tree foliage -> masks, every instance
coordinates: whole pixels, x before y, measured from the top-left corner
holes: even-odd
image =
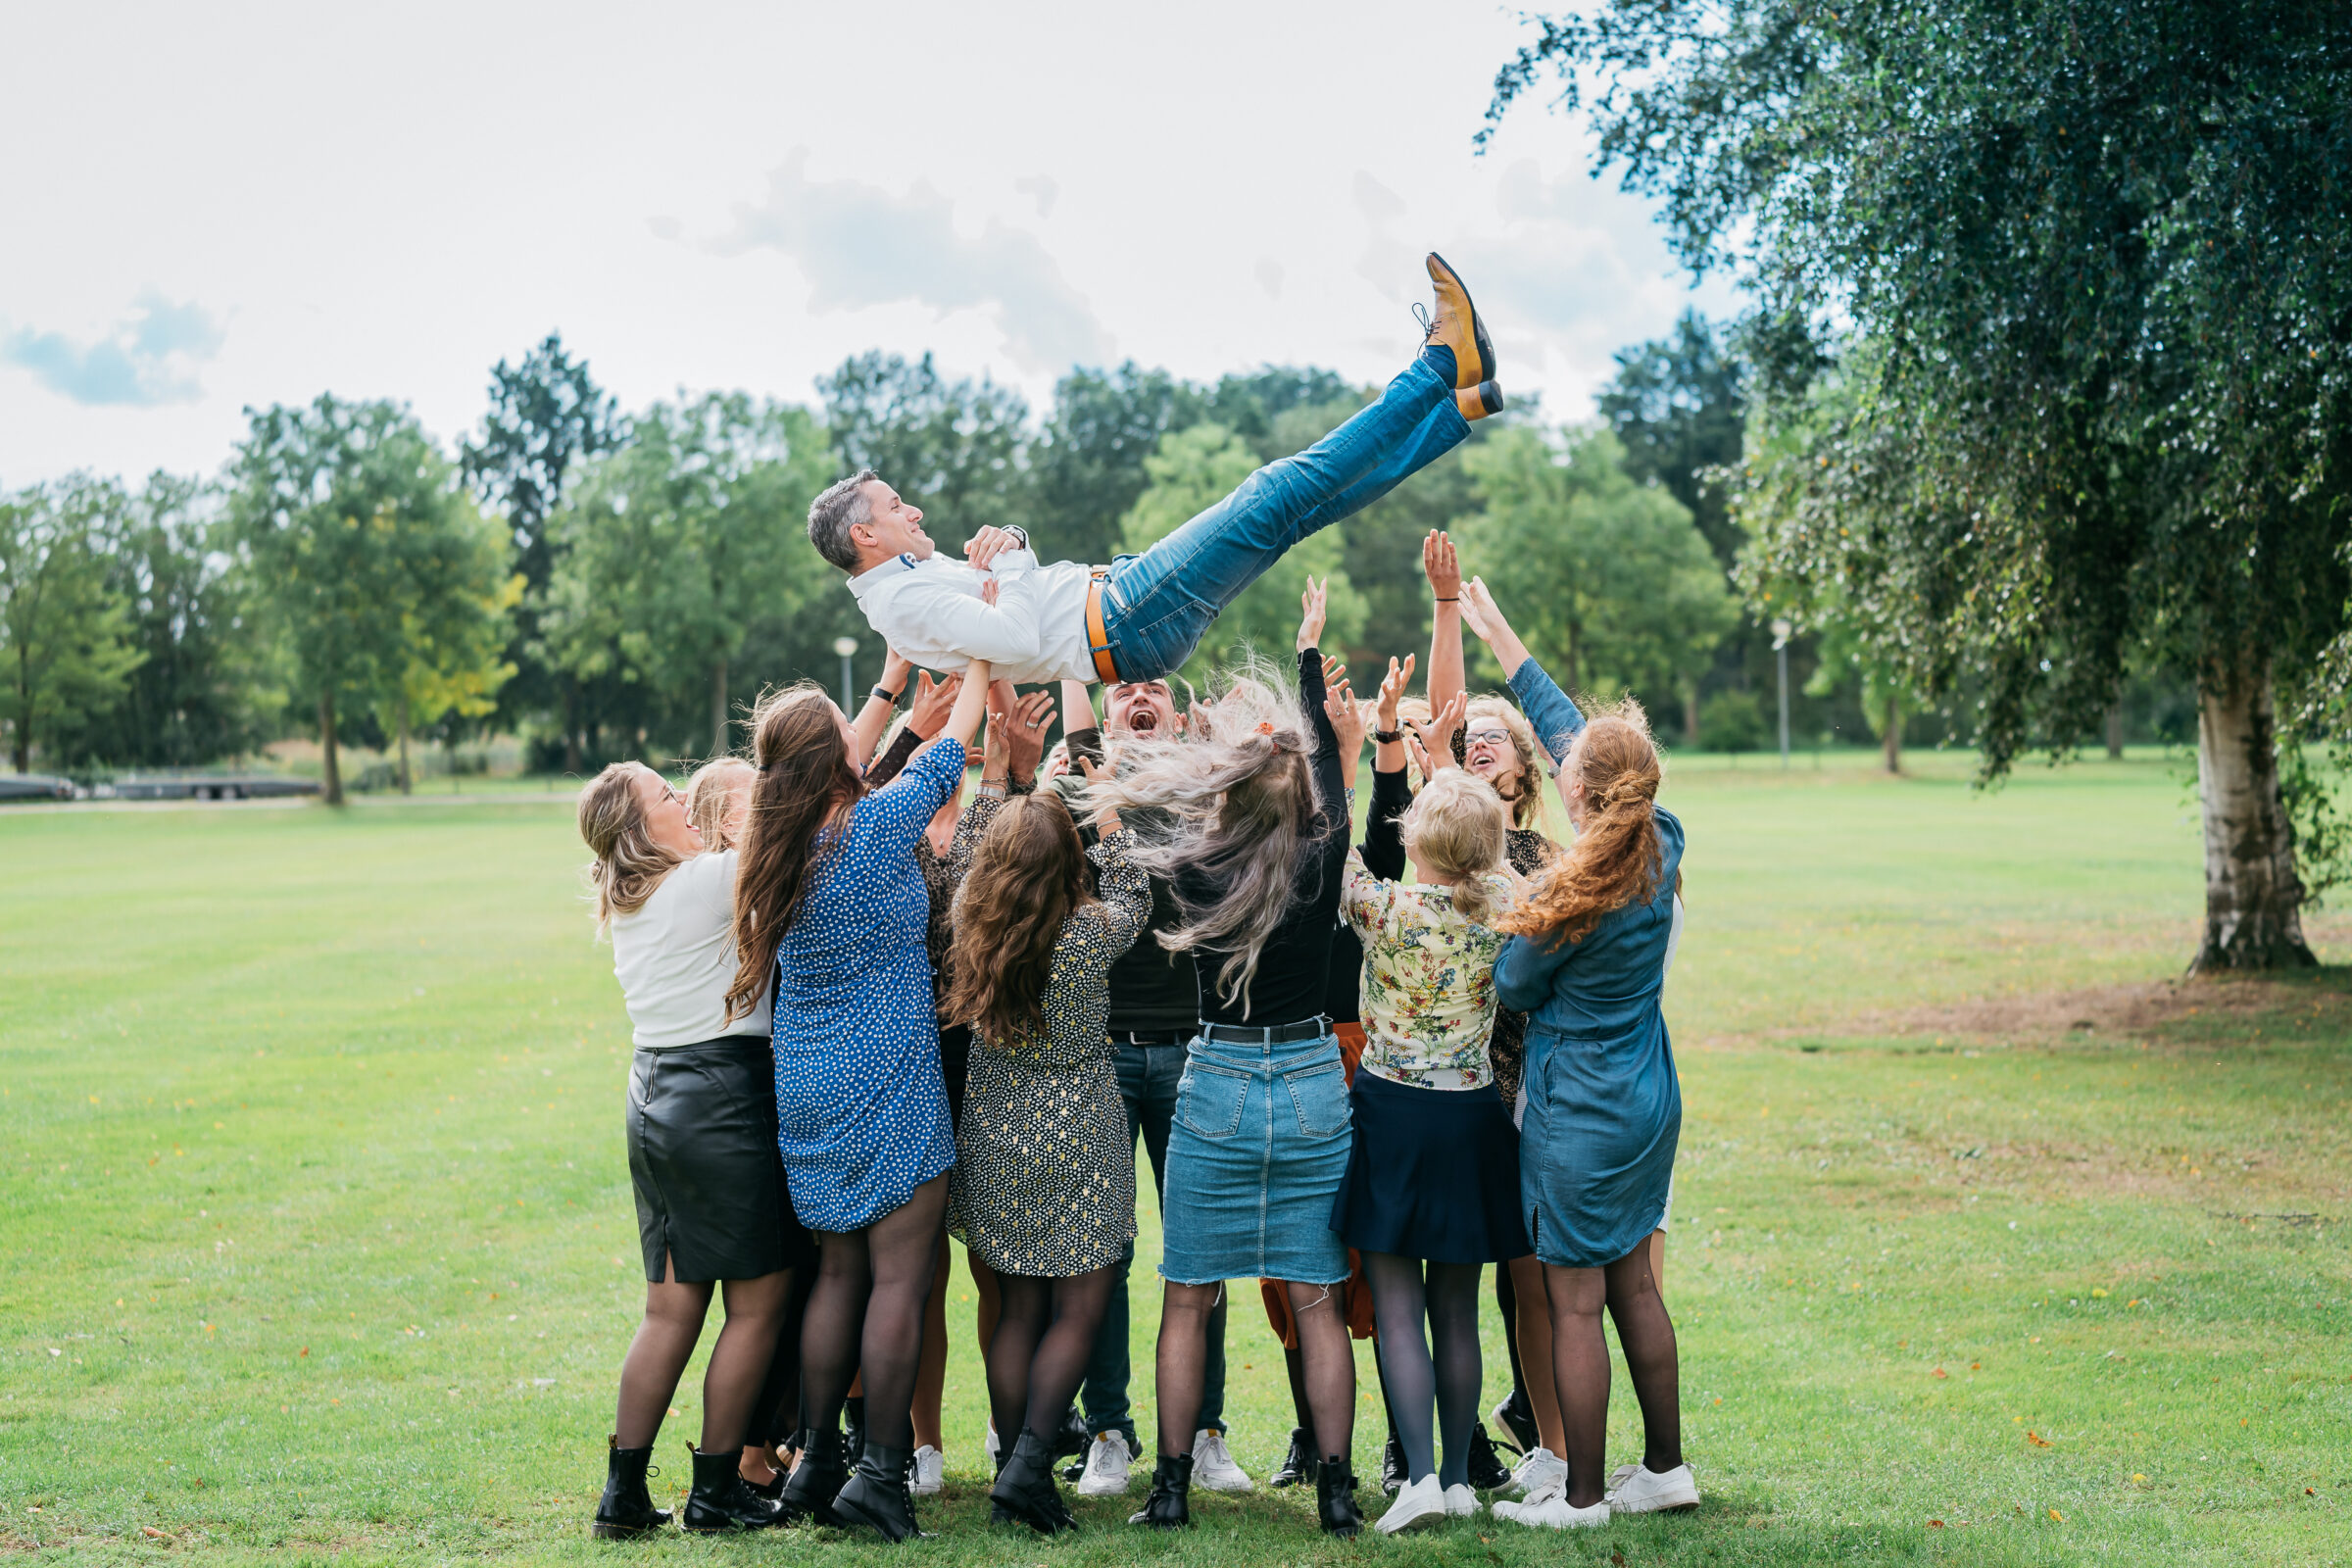
[[[116,704],[140,661],[123,601],[109,591],[105,525],[122,501],[119,484],[76,474],[59,483],[0,497],[0,717],[16,771],[26,772],[35,744],[51,750]]]

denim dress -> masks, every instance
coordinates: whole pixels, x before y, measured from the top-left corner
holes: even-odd
[[[1521,1130],[1521,1208],[1539,1258],[1558,1266],[1596,1267],[1617,1261],[1644,1242],[1665,1216],[1682,1113],[1681,1094],[1660,1001],[1674,930],[1675,881],[1685,843],[1684,828],[1671,811],[1655,810],[1662,856],[1654,895],[1648,902],[1613,910],[1578,942],[1556,945],[1515,936],[1504,946],[1494,972],[1501,1004],[1529,1012],[1524,1078],[1527,1103]]]

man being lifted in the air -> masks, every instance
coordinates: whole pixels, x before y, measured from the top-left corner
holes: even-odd
[[[1150,680],[1175,671],[1190,656],[1218,612],[1299,540],[1362,509],[1467,436],[1467,422],[1502,408],[1490,336],[1456,274],[1433,252],[1426,260],[1436,298],[1419,356],[1381,395],[1307,451],[1259,468],[1228,496],[1142,553],[1101,568],[1065,562],[1040,566],[1023,530],[986,527],[964,545],[964,563],[938,558],[921,524],[923,514],[869,469],[842,480],[814,499],[808,516],[808,535],[822,556],[845,571],[870,626],[902,657],[937,671],[960,671],[971,659],[988,660],[995,677],[1021,683]]]

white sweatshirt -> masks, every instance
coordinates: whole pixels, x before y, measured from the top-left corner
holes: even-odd
[[[870,625],[894,650],[914,663],[943,674],[958,673],[973,659],[989,660],[993,677],[1026,684],[1097,679],[1086,628],[1086,605],[1091,569],[1066,561],[1040,567],[1033,552],[1023,549],[1000,553],[991,570],[977,570],[961,560],[938,554],[920,562],[906,553],[850,579],[849,586]],[[983,585],[992,579],[1000,584],[1000,602],[992,608],[979,599]]]
[[[772,1027],[772,983],[749,1016],[727,1021],[724,998],[738,969],[732,936],[732,898],[738,854],[731,850],[701,855],[674,867],[636,911],[613,915],[609,928],[614,967],[634,1028],[633,1044],[640,1049],[666,1050],[734,1035],[767,1037]]]

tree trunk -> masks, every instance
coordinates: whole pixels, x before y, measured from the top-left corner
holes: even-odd
[[[1687,682],[1685,694],[1685,732],[1687,744],[1693,750],[1697,748],[1700,735],[1700,702],[1697,678],[1692,678]]]
[[[319,702],[319,720],[322,749],[322,786],[324,803],[338,808],[345,804],[340,774],[335,723],[336,716],[332,691],[320,693]]]
[[[2105,721],[2105,741],[2107,756],[2110,760],[2120,760],[2124,754],[2124,714],[2120,700],[2108,710]]]
[[[564,731],[565,751],[564,772],[575,777],[581,772],[583,761],[581,732],[578,717],[578,684],[575,677],[565,674],[563,680]]]
[[[19,674],[16,684],[16,713],[12,726],[12,759],[16,772],[22,774],[29,772],[29,731],[30,727],[29,673],[29,650],[21,639],[18,647]]]
[[[1902,718],[1897,698],[1890,696],[1886,698],[1882,738],[1886,770],[1890,774],[1899,774],[1902,728]]]
[[[2317,965],[2300,930],[2299,909],[2303,889],[2296,872],[2293,838],[2279,790],[2269,663],[2267,660],[2244,655],[2220,667],[2209,666],[2200,685],[2199,777],[2205,852],[2207,910],[2204,935],[2191,970],[2261,969]]]
[[[397,703],[398,776],[401,793],[405,796],[413,794],[413,780],[410,746],[411,736],[411,719],[409,702],[404,694]]]
[[[712,672],[710,697],[711,705],[712,746],[710,756],[715,759],[726,756],[731,748],[728,715],[728,662],[724,655],[716,657]]]

